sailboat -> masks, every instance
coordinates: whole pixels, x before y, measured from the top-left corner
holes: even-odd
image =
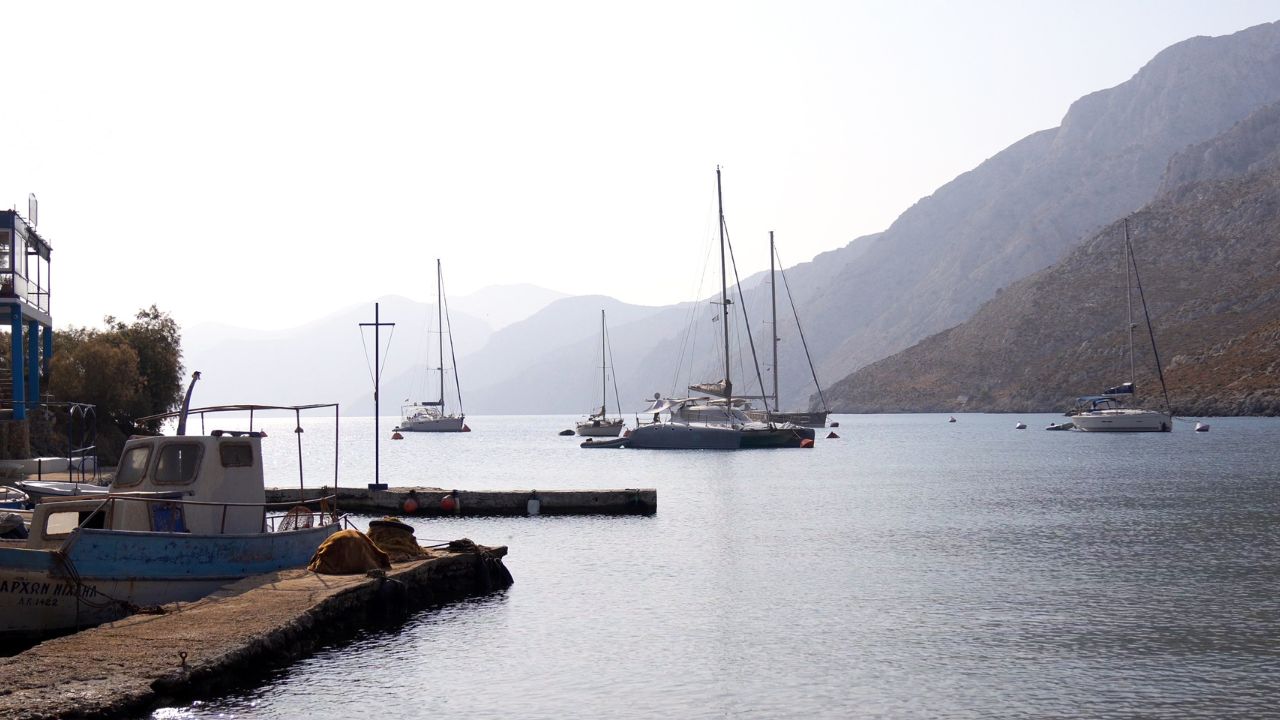
[[[441,263],[437,258],[437,318],[439,345],[439,400],[413,402],[402,407],[402,420],[396,430],[411,432],[469,432],[462,406],[457,373],[456,356],[452,340],[451,327],[445,307]],[[457,391],[458,413],[447,413],[445,397],[444,339],[446,332],[449,337],[450,357],[454,359],[453,363],[454,381]]]
[[[1172,428],[1172,414],[1169,410],[1168,394],[1145,301],[1129,234],[1127,217],[1124,221],[1125,264],[1130,381],[1107,389],[1098,395],[1077,398],[1076,409],[1069,413],[1075,428],[1087,432],[1169,432]],[[1125,398],[1132,399],[1135,394],[1135,376],[1134,330],[1131,280],[1135,280],[1142,303],[1157,369],[1165,399],[1166,410],[1162,411],[1128,407],[1124,405]]]
[[[774,411],[764,410],[747,410],[746,414],[754,420],[790,422],[802,426],[818,428],[825,427],[829,412],[805,341],[798,314],[792,301],[791,305],[796,325],[822,406],[822,410],[794,412],[781,412],[775,411],[780,408],[779,399],[778,322],[777,317],[775,260],[777,256],[774,241],[774,233],[770,230],[770,291],[772,318],[771,330],[772,344],[772,366],[773,386],[772,398]],[[788,286],[788,300],[792,299]]]
[[[716,170],[719,215],[720,266],[721,284],[719,321],[723,332],[724,378],[718,382],[693,385],[689,389],[707,394],[702,396],[679,398],[665,398],[656,393],[653,401],[644,412],[653,416],[653,422],[639,424],[625,440],[626,447],[653,449],[733,449],[787,447],[812,447],[815,434],[813,429],[786,423],[754,421],[743,412],[743,398],[734,398],[730,371],[729,330],[730,322],[726,259],[726,227],[723,208],[720,168]]]
[[[602,402],[598,412],[591,413],[586,420],[580,421],[576,424],[576,432],[578,436],[599,437],[617,437],[622,430],[624,422],[619,407],[619,417],[610,419],[607,415],[607,370],[609,366],[608,360],[609,356],[607,344],[607,336],[605,320],[605,310],[601,309],[601,356]]]

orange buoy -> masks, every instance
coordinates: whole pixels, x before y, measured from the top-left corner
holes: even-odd
[[[391,437],[392,440],[401,440],[403,439],[403,435],[401,433],[397,432],[393,432],[392,436]]]
[[[829,439],[837,439],[840,437],[836,432],[832,431],[826,436]]]
[[[412,496],[407,497],[402,504],[403,511],[407,514],[412,514],[416,512],[419,506],[416,497]]]
[[[805,438],[800,441],[800,448],[814,448],[814,443],[813,439],[809,438]]]
[[[445,512],[454,512],[457,507],[457,502],[453,495],[446,495],[441,499],[440,504],[441,509]]]

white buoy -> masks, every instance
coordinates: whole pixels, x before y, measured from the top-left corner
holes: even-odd
[[[1015,429],[1019,430],[1026,429],[1027,426],[1023,423],[1018,421],[1015,425]]]

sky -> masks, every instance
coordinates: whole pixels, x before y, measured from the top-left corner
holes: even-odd
[[[695,299],[706,238],[715,230],[715,167],[723,166],[726,217],[742,274],[768,268],[767,232],[776,231],[780,256],[788,266],[882,230],[913,203],[1025,135],[1058,125],[1075,98],[1124,82],[1163,48],[1194,35],[1221,35],[1280,18],[1280,4],[1240,0],[847,2],[405,2],[46,3],[1,1],[0,67],[7,91],[0,119],[0,206],[26,213],[28,193],[39,198],[39,231],[53,246],[54,326],[92,326],[155,303],[185,327],[207,322],[262,328],[297,326],[344,307],[392,294],[432,301],[435,257],[443,259],[447,290],[455,297],[492,285],[529,283],[575,295],[602,294],[637,304],[662,305]]]

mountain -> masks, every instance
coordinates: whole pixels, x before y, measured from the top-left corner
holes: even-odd
[[[1055,262],[1084,239],[1155,198],[1171,156],[1188,146],[1209,140],[1259,108],[1280,99],[1280,23],[1268,23],[1224,37],[1196,37],[1164,49],[1124,84],[1083,97],[1071,106],[1059,127],[1032,134],[942,187],[906,211],[857,258],[845,265],[807,310],[813,322],[806,326],[824,378],[837,378],[966,320],[999,289]]]
[[[1130,217],[1130,232],[1174,412],[1193,415],[1280,414],[1280,246],[1274,239],[1280,236],[1280,107],[1279,103],[1260,109],[1215,139],[1187,148],[1169,162],[1158,199]],[[861,369],[830,389],[836,406],[846,411],[873,412],[972,410],[991,411],[1043,411],[1068,409],[1071,399],[1128,380],[1122,264],[1122,224],[1112,222],[1055,265],[1006,288],[965,323],[935,335],[902,352]],[[1151,346],[1144,339],[1137,350],[1138,384],[1146,404],[1163,404]],[[1146,338],[1138,306],[1139,337]]]
[[[553,302],[569,296],[563,293],[530,284],[515,284],[487,287],[470,294],[448,299],[450,309],[484,321],[492,330],[496,331],[529,317]]]
[[[253,330],[213,324],[197,325],[183,331],[183,361],[188,370],[200,370],[202,375],[194,403],[203,406],[236,403],[289,404],[340,402],[347,414],[359,414],[359,409],[351,406],[357,399],[372,409],[372,366],[375,355],[372,330],[362,330],[358,325],[374,321],[374,306],[369,303],[353,306],[301,326],[278,330]],[[422,358],[430,340],[434,348],[434,337],[428,335],[428,323],[435,324],[435,307],[396,295],[379,298],[381,321],[397,323],[395,328],[382,328],[383,379],[406,371]],[[453,336],[462,350],[473,350],[486,342],[491,330],[482,320],[457,312],[452,313]]]
[[[643,322],[664,309],[631,305],[601,295],[560,298],[526,319],[493,333],[484,347],[459,359],[458,363],[464,409],[470,414],[586,412],[595,402],[598,406],[600,354],[600,310],[606,311],[619,378],[634,378],[630,363],[638,347],[655,341]],[[389,376],[388,388],[413,386],[422,368],[415,368],[398,376]],[[450,407],[455,404],[451,377],[446,392]],[[426,390],[428,399],[433,399],[439,390]]]

